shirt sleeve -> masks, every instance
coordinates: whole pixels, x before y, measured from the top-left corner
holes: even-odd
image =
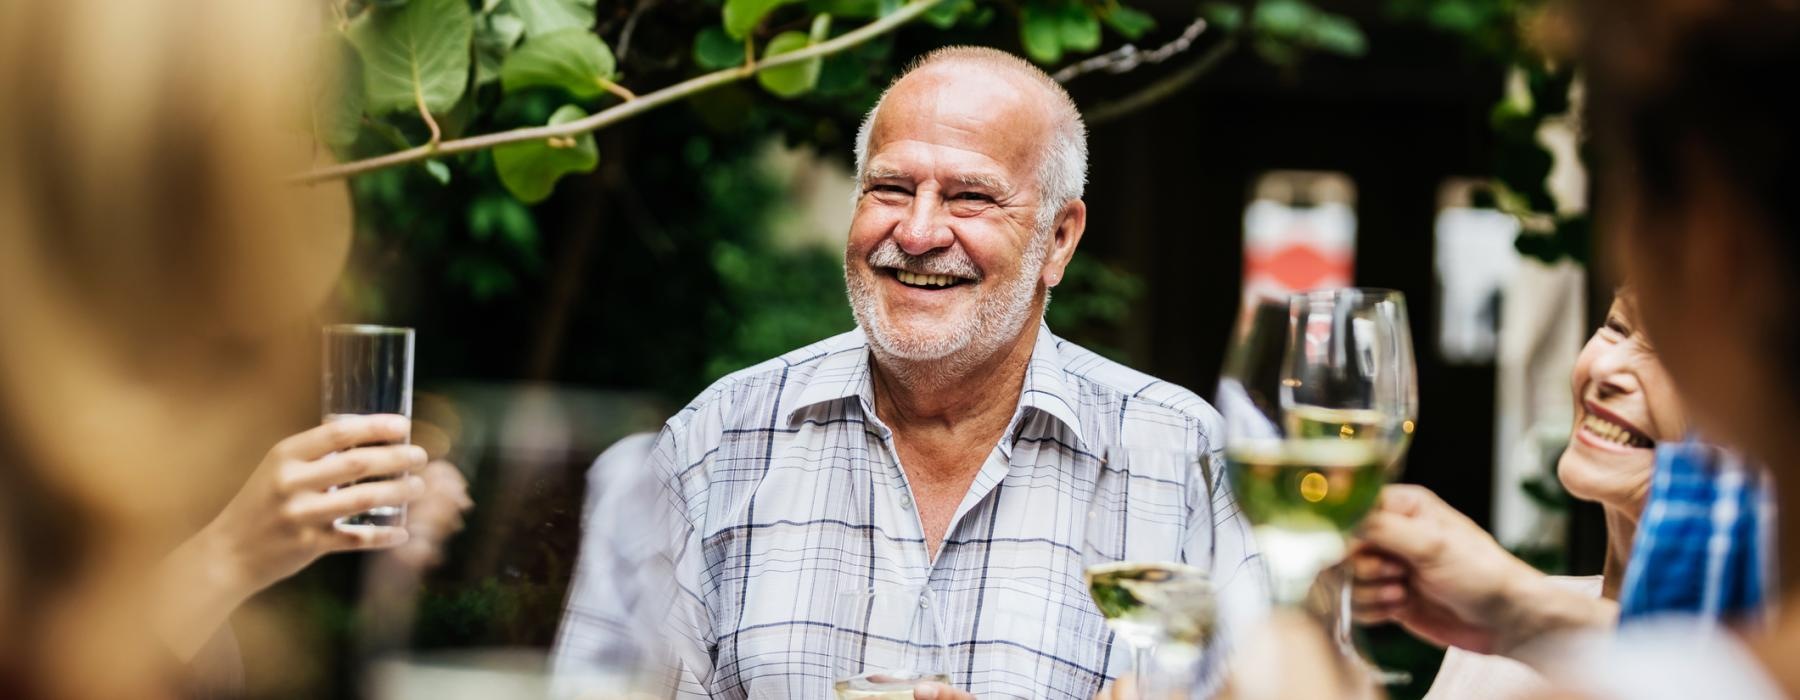
[[[1228,657],[1242,635],[1253,629],[1269,615],[1271,602],[1267,577],[1248,523],[1240,511],[1226,474],[1226,459],[1223,446],[1223,422],[1215,411],[1209,410],[1198,423],[1193,451],[1205,455],[1202,471],[1208,482],[1211,508],[1202,511],[1210,520],[1210,538],[1206,541],[1207,553],[1190,553],[1190,559],[1208,561],[1214,589],[1216,611],[1215,632],[1209,648],[1203,657],[1202,678],[1197,685],[1203,690],[1216,689],[1223,680],[1223,664],[1218,662]]]
[[[553,664],[559,689],[581,688],[585,683],[617,685],[623,672],[636,684],[703,697],[713,668],[711,630],[699,592],[703,564],[697,536],[680,476],[694,465],[687,459],[683,426],[673,420],[658,436],[632,436],[600,456],[589,475],[590,498],[584,514],[582,546],[553,653]]]

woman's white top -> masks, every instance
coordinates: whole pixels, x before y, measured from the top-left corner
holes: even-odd
[[[1523,663],[1503,656],[1483,654],[1450,646],[1447,650],[1441,667],[1424,700],[1508,700],[1547,690],[1551,687],[1544,676]],[[1566,588],[1594,597],[1600,597],[1602,589],[1602,575],[1577,577],[1552,576],[1552,581]]]
[[[1638,622],[1622,630],[1596,630],[1565,635],[1521,649],[1520,657],[1532,661],[1533,667],[1511,659],[1450,648],[1426,700],[1500,700],[1524,697],[1552,689],[1573,690],[1597,698],[1628,700],[1688,700],[1696,697],[1741,700],[1779,700],[1785,697],[1735,636],[1715,625],[1681,615]],[[1553,577],[1557,582],[1598,598],[1601,591],[1601,576],[1584,577]]]

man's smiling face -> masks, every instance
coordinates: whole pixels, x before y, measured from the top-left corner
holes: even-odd
[[[1052,238],[1037,222],[1041,195],[1038,174],[1052,124],[1037,87],[1022,77],[965,63],[953,62],[911,73],[890,91],[872,124],[867,161],[846,251],[846,280],[855,314],[877,348],[892,356],[910,360],[939,360],[969,350],[987,352],[1018,336],[1041,308],[1043,287],[1039,280]]]

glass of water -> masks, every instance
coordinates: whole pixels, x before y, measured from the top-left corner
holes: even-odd
[[[370,325],[330,325],[322,330],[321,404],[323,421],[329,422],[343,416],[374,414],[398,414],[411,419],[415,333],[411,328]],[[335,523],[338,527],[383,526],[401,527],[405,526],[406,508],[402,505],[375,508],[365,512],[340,518]],[[390,476],[369,478],[362,481],[397,478]]]
[[[927,683],[950,684],[946,644],[939,620],[937,598],[925,587],[878,585],[843,590],[834,596],[833,619],[835,640],[834,689],[837,700],[912,700],[914,687]]]

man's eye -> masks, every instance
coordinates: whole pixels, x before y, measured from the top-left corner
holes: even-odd
[[[870,192],[906,195],[911,193],[904,188],[896,185],[874,185],[869,188]]]
[[[972,192],[963,192],[954,196],[953,199],[965,201],[988,202],[994,201],[990,196],[982,193]]]

